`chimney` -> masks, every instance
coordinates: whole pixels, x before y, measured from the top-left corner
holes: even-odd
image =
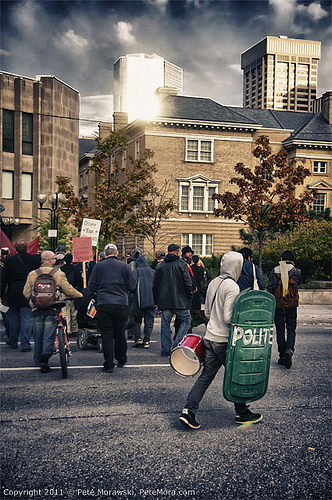
[[[322,110],[323,116],[327,122],[327,123],[331,124],[332,122],[332,92],[331,90],[326,92],[322,95]]]
[[[127,126],[128,124],[128,113],[124,112],[114,112],[113,115],[113,125],[114,131],[116,131]]]
[[[99,126],[99,139],[103,140],[107,138],[110,134],[112,131],[112,123],[104,122],[100,123],[99,122],[98,128]]]

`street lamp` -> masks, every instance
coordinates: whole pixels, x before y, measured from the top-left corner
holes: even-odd
[[[51,208],[47,207],[42,207],[47,200],[47,195],[42,192],[37,194],[37,200],[39,204],[39,210],[45,210],[50,211],[51,215],[51,227],[48,232],[48,236],[51,240],[51,250],[54,252],[57,246],[58,228],[58,221],[57,212],[58,204],[65,201],[65,194],[55,192],[51,194],[48,198]]]
[[[7,235],[10,240],[12,240],[12,229],[14,226],[18,226],[20,223],[20,218],[16,217],[6,217],[0,216],[1,220],[1,229],[3,229],[5,234]],[[1,204],[0,207],[1,214],[5,209]]]

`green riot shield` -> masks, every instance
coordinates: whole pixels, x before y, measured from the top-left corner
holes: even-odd
[[[275,306],[275,299],[273,295],[264,291],[255,291],[248,289],[241,292],[237,297],[234,305],[226,358],[223,388],[223,395],[228,401],[245,403],[254,401],[263,397],[267,391],[272,347]]]

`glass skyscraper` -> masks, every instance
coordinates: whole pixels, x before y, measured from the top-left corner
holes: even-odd
[[[312,101],[316,99],[317,85],[318,61],[321,55],[321,42],[297,39],[291,39],[281,34],[279,37],[268,36],[241,54],[241,67],[244,71],[243,78],[243,108],[254,108],[311,112]]]

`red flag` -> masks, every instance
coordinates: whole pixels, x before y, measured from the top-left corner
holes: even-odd
[[[17,253],[14,245],[4,232],[0,228],[0,248],[4,248],[5,247],[9,248],[9,251],[10,255],[13,255]]]
[[[39,238],[39,236],[30,242],[28,244],[27,252],[32,255],[34,255],[38,253],[39,241],[40,236]]]

